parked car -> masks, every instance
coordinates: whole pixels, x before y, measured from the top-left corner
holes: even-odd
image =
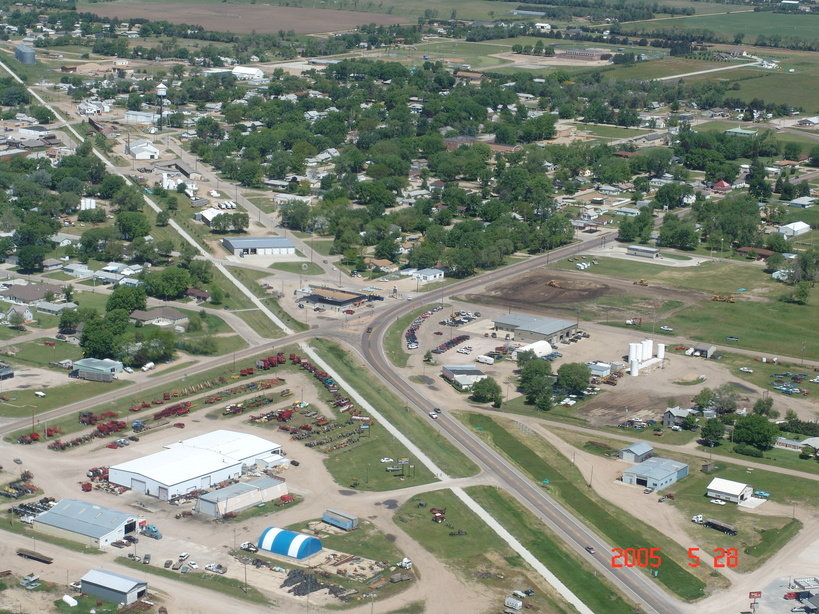
[[[198,564],[194,561],[190,561],[189,560],[188,565],[191,569],[198,569]]]
[[[343,311],[343,313],[348,315],[352,315],[356,312],[355,311],[351,309],[347,309]]]
[[[189,558],[190,554],[186,552],[182,552],[178,557],[180,561],[183,561]]]
[[[727,336],[726,339],[728,341],[738,342],[739,340],[739,338],[734,336]]]
[[[429,412],[429,416],[433,419],[437,419],[438,417],[438,413],[434,412]]]
[[[645,488],[643,491],[644,494],[652,494],[650,493],[654,492],[654,488],[648,487],[649,488]]]
[[[382,463],[390,463],[394,462],[394,459],[387,457],[383,457],[385,458],[381,458],[380,461]]]
[[[724,501],[717,499],[712,499],[709,501],[713,504],[721,505],[725,505],[726,504],[725,501]]]
[[[742,367],[738,369],[740,370],[738,371],[745,373],[753,373],[753,370],[747,367]]]
[[[146,554],[143,556],[142,563],[145,564],[149,564],[151,561],[151,556],[150,554]]]
[[[666,332],[673,332],[673,328],[665,325],[664,325],[660,327],[660,330]]]

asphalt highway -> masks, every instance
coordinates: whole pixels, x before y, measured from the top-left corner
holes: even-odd
[[[668,594],[648,576],[636,568],[610,568],[611,546],[575,518],[572,513],[546,494],[541,488],[522,472],[444,411],[432,425],[486,472],[496,478],[512,496],[543,521],[567,544],[590,558],[600,573],[621,589],[645,612],[657,614],[679,614],[676,598]],[[426,295],[394,306],[376,316],[372,324],[373,332],[362,336],[361,347],[363,357],[388,386],[400,392],[410,405],[425,416],[435,406],[410,384],[393,371],[383,349],[383,336],[390,324],[398,318],[430,301],[430,296]],[[546,264],[546,255],[447,286],[446,295],[462,293],[531,269]],[[581,253],[589,248],[589,244],[581,243],[567,246],[554,251],[548,256],[551,261]],[[591,556],[584,549],[591,545],[597,553]]]

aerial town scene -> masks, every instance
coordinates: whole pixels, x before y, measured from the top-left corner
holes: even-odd
[[[778,614],[819,612],[819,91],[819,4],[811,0],[265,0],[0,0],[0,614]]]

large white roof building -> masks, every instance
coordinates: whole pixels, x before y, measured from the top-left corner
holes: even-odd
[[[112,466],[109,471],[109,481],[141,493],[167,500],[198,490],[207,489],[220,482],[240,477],[244,466],[253,466],[262,459],[281,453],[281,446],[254,435],[225,430],[218,430],[207,434],[166,445],[163,451]]]

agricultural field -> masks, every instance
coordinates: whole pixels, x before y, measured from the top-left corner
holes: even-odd
[[[721,15],[717,18],[709,16],[696,16],[670,20],[646,21],[633,24],[625,24],[621,28],[624,33],[637,33],[659,29],[672,28],[676,30],[709,30],[717,32],[727,39],[742,33],[746,43],[755,41],[757,36],[783,35],[789,38],[800,38],[814,41],[819,35],[819,20],[812,15],[798,15],[764,12],[743,11]]]
[[[364,13],[352,11],[286,6],[224,4],[216,3],[201,3],[129,2],[118,1],[113,2],[78,5],[77,10],[92,12],[103,17],[155,19],[157,7],[161,5],[162,19],[171,23],[198,25],[208,30],[233,32],[238,34],[259,33],[274,33],[280,30],[293,31],[299,34],[311,34],[351,29],[358,25],[369,23],[384,25],[406,22],[406,19],[378,13]]]
[[[602,69],[603,78],[621,80],[629,79],[648,80],[716,68],[721,68],[731,65],[727,63],[667,56],[659,59],[640,62],[630,65],[620,65]],[[635,48],[630,50],[637,53],[642,53],[644,48]]]

